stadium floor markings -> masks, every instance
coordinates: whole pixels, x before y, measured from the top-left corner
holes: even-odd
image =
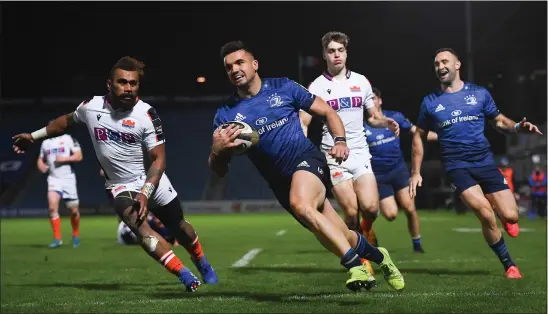
[[[486,297],[490,296],[495,297],[523,296],[546,295],[546,291],[501,292],[490,291],[476,292],[448,291],[446,292],[400,292],[396,293],[392,292],[384,292],[365,294],[347,293],[316,295],[289,295],[281,299],[289,301],[296,300],[300,301],[305,300],[322,300],[333,299],[356,298],[362,299],[365,298],[384,298],[388,299],[397,298],[411,298],[424,297],[428,298],[437,297]],[[122,300],[83,302],[79,302],[79,306],[100,306],[116,304],[142,304],[173,303],[178,301],[171,299],[139,299],[128,301]],[[203,297],[199,296],[192,300],[199,302],[224,301],[244,301],[248,298],[238,296],[222,297],[218,297],[210,298],[205,293]],[[1,305],[2,308],[11,307],[32,307],[43,306],[42,303],[36,302],[14,303],[5,303]],[[73,305],[73,303],[62,302],[54,305],[60,307]]]
[[[480,228],[453,228],[452,230],[456,232],[467,233],[477,233],[482,232],[482,229]],[[520,232],[535,232],[535,229],[533,228],[520,228]],[[501,229],[502,233],[503,232],[505,231]]]
[[[233,264],[232,267],[243,267],[247,266],[252,259],[262,251],[262,249],[260,248],[254,248],[249,251],[240,259]]]
[[[277,232],[276,233],[277,236],[281,236],[285,234],[287,231],[285,230],[280,230]]]

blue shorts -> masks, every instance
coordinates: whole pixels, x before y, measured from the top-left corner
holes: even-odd
[[[293,174],[298,171],[303,170],[311,173],[318,177],[328,192],[332,187],[329,169],[325,155],[317,148],[306,153],[298,159],[293,168],[292,173]],[[292,176],[287,178],[280,178],[269,183],[269,185],[281,206],[306,228],[308,228],[304,223],[297,218],[290,206],[290,191]]]
[[[406,164],[400,164],[393,169],[388,172],[374,172],[376,179],[378,188],[379,196],[379,200],[381,200],[394,195],[398,191],[402,189],[407,188],[409,185],[410,174]]]
[[[451,183],[454,190],[460,195],[462,192],[475,185],[479,185],[483,191],[484,194],[489,194],[510,188],[509,187],[504,177],[500,172],[495,165],[488,165],[488,166],[465,168],[454,169],[447,171],[447,176]]]

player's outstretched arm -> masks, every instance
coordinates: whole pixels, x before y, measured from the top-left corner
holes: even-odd
[[[543,134],[540,131],[537,126],[527,121],[525,117],[518,123],[507,117],[501,113],[497,115],[494,119],[490,120],[490,124],[499,132],[508,134],[511,133],[518,133],[516,132],[525,133],[535,133],[541,135]]]
[[[12,137],[14,141],[13,148],[16,153],[21,154],[25,152],[29,145],[39,140],[64,134],[69,128],[77,122],[75,118],[74,113],[70,113],[59,117],[52,121],[45,127],[32,133],[24,133],[18,134]]]
[[[416,190],[417,186],[422,187],[422,178],[420,174],[421,167],[424,155],[424,142],[426,141],[427,133],[422,129],[416,126],[416,130],[413,135],[412,150],[412,166],[411,177],[409,183],[409,193],[411,198],[414,198],[416,195]]]
[[[373,106],[367,110],[368,117],[367,118],[367,122],[371,127],[376,128],[390,128],[394,132],[396,136],[399,136],[400,131],[399,124],[394,120],[390,118],[383,116],[377,108]]]
[[[300,110],[299,113],[299,117],[303,131],[304,135],[307,136],[308,136],[308,128],[312,120],[312,115],[311,115],[303,110]]]
[[[340,164],[347,159],[350,152],[346,144],[346,141],[344,125],[338,114],[320,97],[315,97],[314,101],[310,107],[309,112],[318,116],[325,117],[327,127],[334,140],[334,145],[329,154]]]

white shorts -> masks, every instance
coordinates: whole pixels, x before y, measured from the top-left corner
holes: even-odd
[[[373,174],[370,160],[372,159],[368,149],[354,149],[350,151],[350,154],[348,159],[339,165],[330,155],[326,153],[326,157],[330,172],[331,180],[333,185],[336,185],[344,181],[351,179],[355,180],[364,174]]]
[[[173,187],[166,174],[164,173],[161,178],[159,182],[158,186],[150,198],[148,207],[151,208],[161,207],[166,205],[172,201],[177,195],[177,193]],[[139,179],[129,183],[119,184],[112,184],[107,187],[107,191],[108,189],[114,199],[118,194],[127,191],[139,193],[141,190],[146,180],[146,176],[142,175]]]
[[[63,200],[78,200],[77,185],[76,178],[62,178],[64,179],[48,176],[47,180],[48,184],[48,192],[53,191],[58,192]]]

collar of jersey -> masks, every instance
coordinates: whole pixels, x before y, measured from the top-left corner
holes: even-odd
[[[331,81],[332,81],[334,77],[331,75],[326,71],[325,70],[322,74],[325,78]],[[348,68],[346,71],[346,79],[349,79],[351,75],[351,72]]]

